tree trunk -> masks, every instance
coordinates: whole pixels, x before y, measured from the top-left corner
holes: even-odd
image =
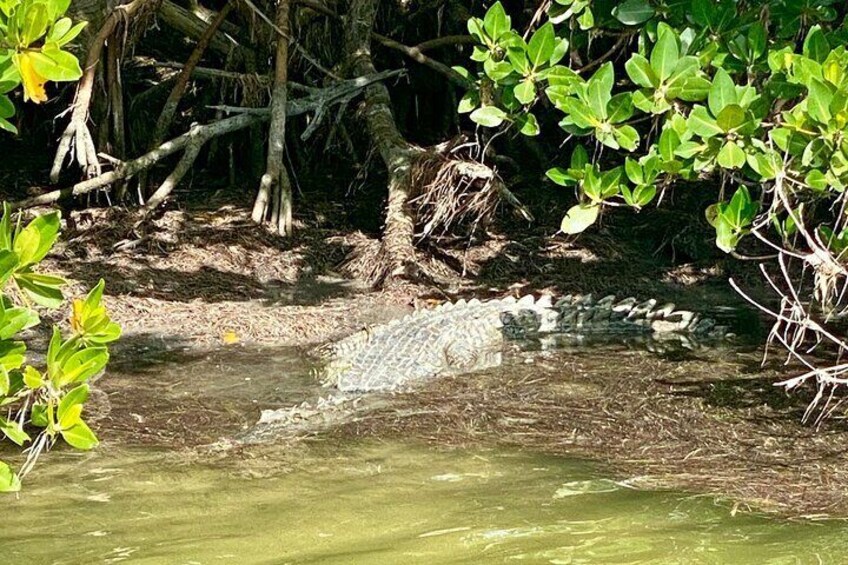
[[[258,223],[264,221],[268,215],[270,202],[271,221],[279,235],[288,236],[292,234],[292,195],[291,184],[283,161],[285,146],[285,132],[287,113],[287,93],[289,46],[287,38],[289,34],[289,0],[278,0],[275,25],[283,32],[277,38],[274,87],[272,95],[266,170],[261,179],[259,190],[254,205],[252,219]]]
[[[382,254],[387,263],[384,278],[401,278],[414,276],[417,272],[413,243],[414,223],[408,204],[411,188],[411,173],[412,158],[421,151],[408,143],[397,128],[391,108],[391,101],[387,87],[381,83],[370,85],[365,91],[365,113],[368,132],[379,152],[388,170],[388,200],[382,246]],[[354,76],[363,76],[376,72],[372,61],[370,41],[378,0],[352,0],[345,30],[345,41],[350,72]]]

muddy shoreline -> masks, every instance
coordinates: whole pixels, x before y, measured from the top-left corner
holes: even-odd
[[[50,258],[48,267],[69,277],[78,292],[102,276],[108,280],[106,301],[128,333],[114,354],[117,365],[133,365],[160,348],[178,353],[178,360],[235,355],[241,350],[262,347],[303,347],[333,339],[448,298],[550,292],[610,292],[675,301],[682,307],[739,306],[741,301],[725,283],[729,275],[755,288],[753,268],[710,260],[680,263],[644,253],[654,243],[627,236],[632,226],[615,227],[573,243],[534,232],[522,244],[498,235],[476,247],[445,252],[467,265],[470,276],[447,275],[435,284],[402,286],[376,293],[344,271],[344,257],[371,240],[362,234],[339,234],[316,228],[303,229],[295,240],[281,240],[248,224],[245,210],[227,208],[200,212],[170,211],[157,221],[157,231],[137,238],[114,211],[84,214],[113,214],[108,218],[78,215],[61,252]],[[799,422],[809,396],[786,396],[771,384],[793,369],[775,365],[759,368],[759,352],[697,352],[686,358],[666,359],[641,350],[608,351],[607,363],[599,363],[597,351],[560,352],[534,359],[531,378],[516,364],[485,374],[442,379],[413,393],[396,395],[388,405],[324,433],[326,437],[412,438],[442,445],[493,444],[590,458],[607,465],[611,473],[649,488],[685,489],[733,499],[741,508],[807,518],[848,516],[848,473],[843,464],[848,445],[848,430],[841,419],[833,418],[818,431]],[[244,429],[258,418],[259,409],[281,407],[270,398],[263,404],[244,398],[225,406],[170,394],[165,383],[156,381],[155,364],[144,378],[106,378],[99,382],[111,408],[95,423],[105,441],[192,448]]]

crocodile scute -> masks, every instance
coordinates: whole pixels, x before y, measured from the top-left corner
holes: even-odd
[[[530,295],[517,299],[513,297],[493,299],[449,302],[428,310],[421,310],[389,323],[360,331],[339,341],[323,346],[312,352],[319,362],[318,375],[325,383],[344,392],[361,391],[391,391],[406,388],[428,378],[466,373],[500,365],[504,339],[533,339],[548,335],[622,335],[643,334],[675,337],[695,342],[724,331],[711,320],[686,310],[677,310],[674,304],[658,305],[656,299],[640,302],[633,298],[618,300],[613,295],[596,300],[590,295],[569,295],[558,299],[545,295],[537,299]]]

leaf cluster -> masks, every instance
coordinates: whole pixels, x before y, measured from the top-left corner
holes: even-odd
[[[785,245],[803,222],[810,222],[836,253],[844,251],[848,235],[841,217],[817,215],[840,198],[848,184],[848,28],[845,6],[836,1],[776,0],[754,3],[731,0],[627,0],[616,2],[553,2],[544,21],[525,33],[531,40],[525,44],[500,2],[493,4],[481,21],[473,17],[468,23],[479,43],[471,59],[483,63],[459,108],[481,127],[513,128],[522,135],[540,135],[540,112],[557,113],[565,146],[571,146],[571,166],[551,168],[546,176],[557,184],[576,187],[578,203],[566,213],[560,229],[567,234],[579,233],[595,223],[606,205],[626,205],[639,210],[677,182],[715,177],[719,186],[735,185],[728,198],[708,208],[707,218],[716,230],[716,243],[723,251],[733,252],[753,225],[771,224]],[[591,74],[574,65],[574,49],[601,36],[620,37],[618,53],[613,46],[611,60],[592,65]],[[777,181],[790,188],[788,198],[764,205]],[[585,142],[595,147],[589,160]],[[591,25],[585,14],[591,9]]]
[[[24,467],[31,468],[33,458],[60,438],[73,447],[85,450],[96,447],[98,440],[83,418],[84,405],[89,395],[89,382],[101,374],[109,361],[108,344],[120,338],[121,329],[109,316],[101,301],[105,284],[102,280],[82,299],[73,299],[69,335],[64,336],[58,327],[54,326],[43,366],[28,364],[26,338],[27,331],[39,325],[40,318],[35,306],[57,308],[64,302],[62,288],[67,281],[56,275],[37,272],[36,268],[52,249],[58,238],[61,223],[58,213],[42,214],[25,225],[20,215],[15,219],[8,206],[4,204],[0,227],[0,409],[0,437],[29,449],[29,458]],[[20,490],[20,478],[7,463],[0,461],[0,493]]]

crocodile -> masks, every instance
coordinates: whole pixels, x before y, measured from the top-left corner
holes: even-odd
[[[363,330],[336,342],[321,346],[312,352],[318,363],[317,373],[325,385],[334,387],[342,392],[386,392],[401,390],[435,377],[468,373],[501,365],[504,341],[509,340],[537,340],[558,336],[648,336],[654,339],[675,339],[688,346],[726,334],[727,328],[719,325],[712,319],[687,310],[679,310],[671,303],[660,305],[653,299],[641,302],[633,298],[618,300],[613,295],[596,300],[590,295],[570,295],[557,299],[547,294],[538,298],[528,295],[521,298],[509,297],[482,301],[477,299],[448,302],[431,309],[420,310],[389,323]]]
[[[569,295],[558,299],[546,294],[537,299],[529,295],[521,298],[509,297],[481,301],[476,299],[444,303],[432,309],[423,309],[388,323],[362,330],[340,340],[323,345],[308,352],[315,362],[316,376],[334,390],[327,396],[293,406],[263,411],[257,424],[234,440],[239,444],[267,443],[281,438],[308,435],[336,426],[361,414],[389,405],[391,399],[385,394],[408,389],[435,377],[464,374],[500,366],[507,342],[557,348],[561,345],[580,344],[591,339],[646,342],[649,346],[664,350],[669,343],[691,349],[731,337],[727,327],[708,317],[653,300],[639,302],[634,298],[619,300],[612,295],[596,300],[590,295]]]

